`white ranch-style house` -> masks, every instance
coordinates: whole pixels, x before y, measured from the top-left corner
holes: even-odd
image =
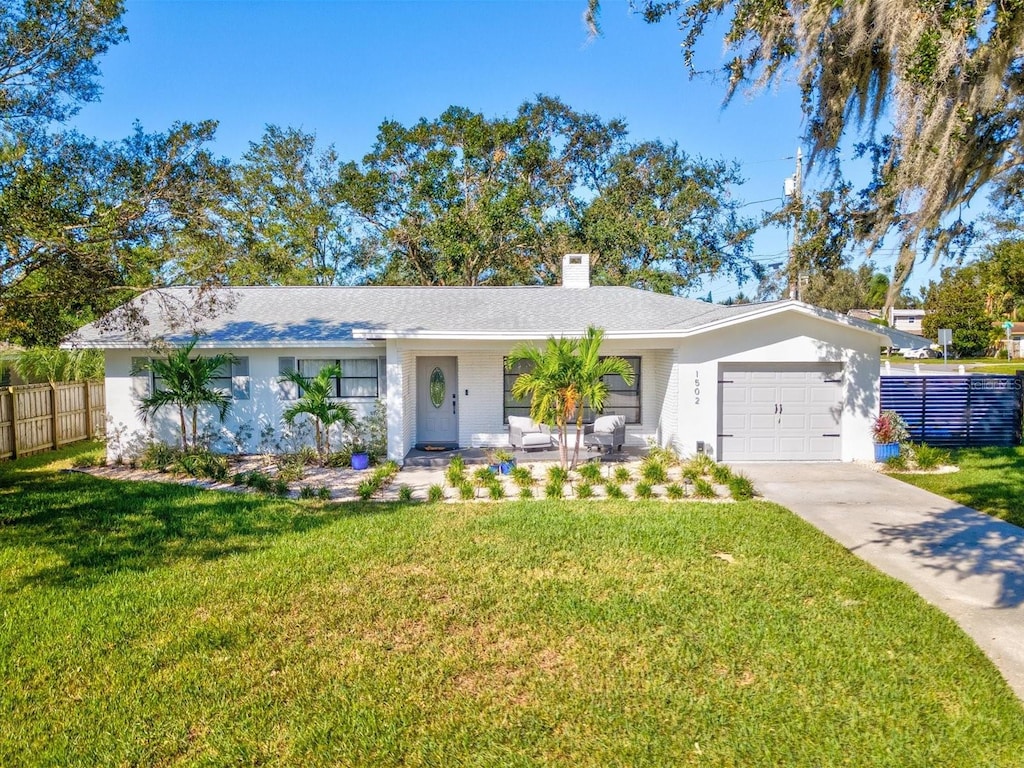
[[[180,344],[201,333],[196,349],[232,353],[238,360],[222,381],[234,400],[224,425],[207,413],[212,429],[221,431],[223,448],[259,451],[261,435],[281,427],[281,412],[297,394],[279,381],[281,372],[294,369],[311,376],[323,366],[340,361],[344,374],[335,383],[337,394],[366,417],[379,399],[387,404],[388,457],[401,463],[414,446],[507,446],[508,416],[527,414],[528,404],[513,401],[510,392],[516,373],[505,371],[505,358],[516,344],[581,334],[589,324],[605,329],[604,354],[625,357],[637,373],[633,385],[614,379],[605,413],[625,415],[629,446],[656,442],[687,455],[702,451],[719,460],[856,460],[873,458],[870,426],[878,408],[879,349],[890,342],[879,329],[796,301],[724,306],[626,287],[591,286],[588,255],[571,254],[564,258],[562,285],[555,287],[250,287],[221,289],[224,309],[186,331],[171,329],[151,301],[138,304],[149,337]],[[108,420],[117,433],[177,440],[174,414],[145,425],[137,414],[138,396],[154,385],[147,375],[132,374],[139,362],[154,354],[146,341],[130,332],[90,323],[69,340],[69,345],[100,349],[105,353]],[[165,289],[172,299],[188,300],[189,288]]]

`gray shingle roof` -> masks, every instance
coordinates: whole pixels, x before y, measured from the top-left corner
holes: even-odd
[[[158,337],[177,342],[199,332],[205,345],[277,346],[340,343],[369,336],[479,334],[541,336],[580,333],[589,325],[601,326],[609,336],[645,332],[680,332],[766,308],[764,304],[725,306],[625,287],[592,287],[580,290],[557,287],[241,287],[217,289],[206,294],[205,304],[214,298],[219,309],[209,317],[191,308],[197,299],[195,289],[174,288],[148,292],[126,305],[145,319],[141,334],[118,327],[117,316],[86,326],[67,340],[70,344],[93,347],[146,346],[147,340]]]

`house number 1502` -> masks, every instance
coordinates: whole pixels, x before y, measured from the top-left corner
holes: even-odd
[[[700,405],[700,395],[701,391],[700,386],[699,371],[695,371],[694,386],[694,399],[695,405]]]

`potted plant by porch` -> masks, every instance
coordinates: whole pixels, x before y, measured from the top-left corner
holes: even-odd
[[[512,452],[506,449],[496,449],[492,455],[492,463],[496,464],[499,472],[503,475],[509,475],[512,469],[516,465],[514,455]]]
[[[872,425],[872,431],[875,448],[875,461],[883,462],[900,455],[900,444],[909,440],[909,434],[906,423],[902,417],[896,412],[891,410],[881,412]]]
[[[364,470],[368,468],[370,463],[370,455],[367,446],[360,440],[356,440],[351,445],[351,452],[350,461],[351,467],[355,470]]]

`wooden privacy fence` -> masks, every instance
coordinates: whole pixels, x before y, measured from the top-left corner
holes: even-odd
[[[14,458],[36,452],[56,449],[71,443],[103,435],[105,431],[105,389],[102,381],[43,384],[17,386],[0,389],[0,459]]]
[[[881,409],[897,411],[907,423],[912,440],[945,447],[1012,446],[1021,444],[1024,413],[1024,375],[975,375],[957,376],[934,375],[930,376],[881,376]]]

